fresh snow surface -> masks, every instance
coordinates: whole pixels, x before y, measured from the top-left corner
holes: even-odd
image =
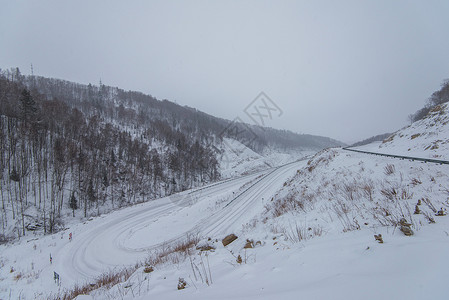
[[[213,283],[209,286],[194,280],[192,270],[188,264],[167,266],[156,271],[145,279],[140,269],[129,282],[134,282],[134,296],[127,290],[124,299],[242,299],[374,299],[447,299],[446,281],[449,275],[449,264],[445,258],[449,249],[449,238],[446,231],[449,223],[446,217],[441,223],[425,228],[412,238],[406,237],[390,230],[381,230],[385,240],[385,244],[379,244],[373,240],[373,230],[363,229],[358,231],[328,235],[299,244],[290,245],[287,241],[272,245],[275,241],[267,239],[265,246],[244,251],[238,250],[244,245],[240,242],[233,247],[234,251],[247,256],[247,263],[237,264],[232,254],[219,243],[215,243],[217,250],[208,256]],[[185,290],[179,291],[175,288],[179,277],[185,278],[189,284]],[[199,255],[195,255],[195,261],[199,263]]]
[[[356,149],[365,151],[416,157],[449,160],[449,106],[447,103],[436,107],[423,119],[412,124],[398,131],[388,138],[383,142],[377,142],[362,146],[356,147]]]
[[[305,160],[248,176],[226,181],[193,191],[124,209],[112,213],[72,227],[61,233],[1,246],[0,299],[45,299],[50,293],[54,296],[75,284],[91,283],[103,272],[129,266],[150,256],[172,241],[180,241],[189,233],[197,233],[201,240],[199,244],[215,246],[216,250],[204,252],[193,249],[189,257],[177,256],[171,261],[155,265],[152,273],[143,273],[143,267],[138,268],[128,280],[112,287],[102,288],[78,299],[337,299],[447,299],[447,292],[444,287],[449,274],[449,263],[446,257],[449,250],[449,216],[435,216],[435,210],[446,209],[448,205],[449,166],[405,161],[350,152],[340,149],[322,151],[309,161]],[[405,236],[399,229],[396,222],[403,217],[412,224],[413,236]],[[239,238],[225,248],[220,240],[229,233],[235,233]],[[252,249],[243,249],[247,239],[261,242]],[[185,278],[188,286],[182,290],[177,290],[178,278]],[[53,271],[60,273],[61,287],[57,286],[53,280]],[[384,243],[380,244],[375,241],[373,234],[382,234]],[[413,214],[417,201],[421,199],[420,214]],[[73,232],[73,241],[68,241],[68,232]],[[49,264],[49,253],[53,254],[53,264]],[[236,260],[238,254],[243,258],[240,265]]]

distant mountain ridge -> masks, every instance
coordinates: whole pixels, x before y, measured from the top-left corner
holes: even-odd
[[[383,133],[385,134],[380,134],[363,140],[355,143],[350,146],[353,147],[365,145],[378,141],[382,141],[387,138],[392,134],[390,133]]]
[[[241,136],[229,136],[225,130],[233,121],[215,117],[191,107],[179,105],[167,100],[159,100],[150,95],[134,91],[126,91],[119,88],[100,84],[100,86],[79,84],[63,80],[34,76],[24,76],[22,79],[29,89],[36,89],[38,93],[44,95],[49,99],[59,99],[71,106],[83,110],[83,102],[92,101],[95,109],[103,111],[108,102],[130,115],[139,117],[139,121],[144,123],[145,117],[149,120],[155,119],[168,121],[169,123],[180,122],[179,127],[185,127],[193,128],[206,134],[212,134],[218,137],[229,137],[244,142],[251,141],[247,146],[258,153],[268,146],[283,149],[303,148],[317,150],[324,148],[346,145],[339,141],[326,137],[307,134],[298,134],[288,130],[282,130],[246,124],[237,124],[243,132]],[[244,133],[248,127],[252,132]],[[254,135],[249,139],[245,134]]]

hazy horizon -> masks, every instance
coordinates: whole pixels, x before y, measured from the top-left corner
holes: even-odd
[[[0,68],[19,67],[24,74],[29,74],[32,63],[35,75],[58,78],[75,82],[98,84],[100,80],[105,84],[128,90],[134,90],[195,108],[215,116],[232,120],[237,117],[248,123],[253,122],[244,111],[263,90],[281,112],[263,125],[295,132],[325,136],[350,143],[382,133],[396,131],[407,124],[407,116],[423,106],[426,100],[449,75],[449,42],[444,37],[449,25],[445,15],[449,8],[449,2],[441,1],[422,2],[418,1],[342,1],[297,2],[293,1],[234,1],[218,2],[196,1],[137,1],[129,2],[107,1],[88,1],[66,2],[46,1],[3,1],[0,16],[0,37],[3,47],[0,57]]]

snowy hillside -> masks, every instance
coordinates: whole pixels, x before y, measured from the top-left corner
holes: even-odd
[[[278,166],[284,162],[293,161],[303,156],[302,149],[311,149],[315,151],[342,144],[329,138],[296,133],[226,120],[165,100],[161,101],[149,95],[103,85],[98,86],[81,84],[37,76],[23,76],[16,70],[0,70],[0,170],[1,201],[0,218],[0,244],[29,235],[55,233],[76,221],[81,221],[121,208],[164,197],[224,179]],[[225,141],[235,141],[236,145],[229,145]]]
[[[287,151],[283,151],[267,148],[261,155],[255,152],[236,140],[227,138],[225,138],[221,148],[220,165],[220,172],[223,178],[229,178],[243,175],[283,165],[297,160],[309,155],[316,153],[316,151],[312,150],[300,149]]]
[[[398,131],[382,142],[356,147],[358,149],[366,151],[417,157],[449,160],[449,106],[447,103],[434,107],[426,117]]]

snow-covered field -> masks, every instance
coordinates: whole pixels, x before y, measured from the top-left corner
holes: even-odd
[[[215,250],[203,251],[192,248],[186,252],[168,254],[169,259],[153,264],[154,272],[144,273],[145,265],[134,266],[130,277],[123,282],[92,291],[85,299],[147,299],[151,298],[174,299],[252,299],[446,299],[445,280],[449,274],[449,264],[445,257],[449,250],[449,217],[436,215],[448,207],[449,166],[404,161],[349,152],[342,149],[331,149],[322,152],[309,161],[305,160],[193,191],[124,209],[73,226],[61,233],[1,246],[0,299],[45,299],[49,294],[60,295],[75,284],[93,283],[104,272],[114,273],[126,266],[131,268],[138,262],[156,262],[155,258],[172,244],[182,242],[188,234],[198,236],[200,246],[212,246]],[[398,223],[401,218],[405,218],[414,232],[414,236],[404,236]],[[239,238],[224,248],[221,239],[232,232]],[[186,281],[186,289],[176,289],[180,278]],[[60,275],[60,287],[53,281],[53,271]],[[380,244],[374,238],[374,234],[382,234],[384,243]],[[252,241],[254,248],[243,249],[248,240]],[[414,214],[415,207],[420,200],[419,214]],[[69,231],[73,233],[73,241],[68,240]],[[53,263],[48,260],[51,252]]]

